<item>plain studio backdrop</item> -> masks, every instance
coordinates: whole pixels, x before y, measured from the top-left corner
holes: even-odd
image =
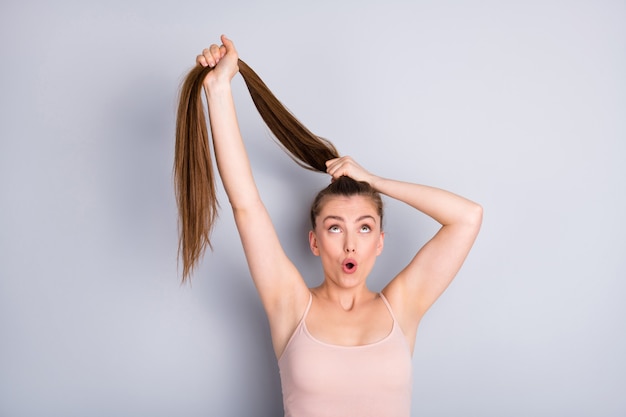
[[[235,41],[241,57],[255,69],[275,93],[306,125],[378,175],[446,188],[481,203],[486,211],[482,231],[457,279],[422,320],[414,355],[413,416],[626,416],[626,220],[626,3],[622,1],[274,1],[116,0],[103,2],[3,0],[0,8],[0,417],[281,416],[282,410],[280,383],[266,319],[249,275],[227,200],[219,183],[222,211],[213,235],[214,251],[206,254],[190,285],[181,286],[177,257],[177,218],[172,182],[175,114],[178,88],[198,53],[225,32]],[[329,177],[300,169],[271,139],[238,76],[233,82],[239,118],[259,187],[285,248],[311,286],[321,282],[321,264],[307,249],[308,209],[314,193],[328,183]],[[435,221],[387,198],[386,246],[370,278],[371,289],[379,290],[436,230]]]

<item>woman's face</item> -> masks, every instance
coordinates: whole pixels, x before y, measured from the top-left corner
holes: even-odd
[[[331,196],[325,197],[322,207],[316,219],[316,228],[309,233],[310,248],[316,256],[320,256],[324,270],[325,278],[336,285],[347,288],[363,284],[373,267],[377,256],[382,252],[384,240],[384,234],[381,229],[380,217],[377,212],[376,206],[369,197],[356,195],[351,197],[341,196]]]

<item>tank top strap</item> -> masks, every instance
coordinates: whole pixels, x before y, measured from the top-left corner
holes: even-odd
[[[395,323],[397,321],[392,309],[388,301],[382,292],[379,293],[380,296],[387,308]]]
[[[312,304],[312,294],[313,293],[309,292],[310,297],[306,308],[304,312],[300,321],[300,324],[304,322],[307,316]]]

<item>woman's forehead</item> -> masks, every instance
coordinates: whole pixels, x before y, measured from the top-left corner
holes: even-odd
[[[331,214],[339,214],[343,213],[348,214],[354,214],[358,215],[369,214],[379,218],[378,214],[377,207],[370,197],[359,195],[346,196],[340,195],[333,195],[329,196],[325,196],[322,201],[319,216]]]

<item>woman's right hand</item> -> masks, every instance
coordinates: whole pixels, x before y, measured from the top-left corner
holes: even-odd
[[[204,81],[205,88],[209,88],[214,82],[225,82],[229,83],[239,70],[238,65],[238,55],[233,42],[224,35],[221,36],[222,45],[213,44],[209,47],[204,49],[201,54],[197,56],[196,63],[204,67],[208,66],[214,69],[208,73]]]
[[[369,183],[373,187],[375,187],[374,183],[376,182],[377,177],[369,172],[361,166],[350,156],[344,156],[326,161],[327,173],[333,177],[333,181],[342,176],[347,176],[357,181],[364,181]]]

